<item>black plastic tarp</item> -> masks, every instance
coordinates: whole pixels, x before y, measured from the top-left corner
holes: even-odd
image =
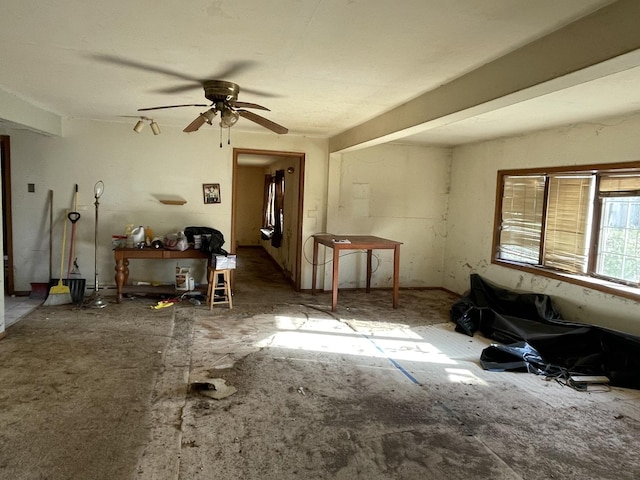
[[[484,348],[479,362],[487,370],[506,371],[527,371],[538,374],[553,376],[584,375],[606,375],[613,386],[640,389],[640,337],[596,326],[565,321],[554,306],[550,297],[546,295],[530,293],[519,293],[492,285],[477,274],[471,274],[470,279],[470,290],[458,301],[453,304],[450,311],[450,318],[456,325],[456,331],[472,336],[477,332],[500,343]]]

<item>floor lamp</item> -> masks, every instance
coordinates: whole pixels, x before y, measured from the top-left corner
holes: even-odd
[[[98,266],[97,256],[98,248],[98,219],[99,199],[104,190],[104,184],[102,181],[98,181],[94,186],[95,208],[95,229],[94,252],[95,263],[94,264],[94,273],[95,277],[94,292],[88,300],[87,305],[93,308],[103,308],[107,306],[107,304],[102,298],[99,293]]]

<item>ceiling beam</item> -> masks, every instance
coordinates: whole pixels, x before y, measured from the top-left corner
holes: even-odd
[[[9,128],[26,129],[47,135],[62,136],[62,119],[60,116],[35,106],[12,94],[0,89],[0,125],[7,123]]]
[[[435,89],[425,93],[379,116],[329,138],[329,152],[334,153],[388,142],[438,126],[471,117],[606,76],[640,65],[639,56],[632,53],[640,50],[640,29],[637,24],[640,13],[640,3],[636,0],[620,0],[603,8]]]

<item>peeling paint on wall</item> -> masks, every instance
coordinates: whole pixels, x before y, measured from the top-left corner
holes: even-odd
[[[523,275],[519,275],[519,279],[515,287],[517,289],[521,289],[524,281],[524,277]]]

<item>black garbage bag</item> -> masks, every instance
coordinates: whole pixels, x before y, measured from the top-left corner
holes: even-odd
[[[545,295],[529,293],[518,293],[494,286],[476,274],[470,276],[471,287],[468,293],[452,305],[449,318],[456,324],[456,331],[471,336],[477,332],[504,345],[489,346],[481,354],[481,365],[488,370],[514,370],[554,376],[561,374],[592,375],[604,375],[610,378],[610,385],[640,389],[640,337],[596,326],[565,321],[553,304],[551,298]]]
[[[201,246],[199,250],[212,254],[228,255],[228,252],[222,248],[225,242],[223,234],[218,230],[212,227],[194,226],[189,226],[184,229],[185,236],[186,236],[189,243],[194,243],[194,235],[201,235]]]
[[[518,342],[510,345],[492,345],[484,349],[481,355],[480,360],[481,365],[485,370],[494,371],[521,371],[533,373],[539,373],[545,370],[543,359],[535,349],[525,342]]]

